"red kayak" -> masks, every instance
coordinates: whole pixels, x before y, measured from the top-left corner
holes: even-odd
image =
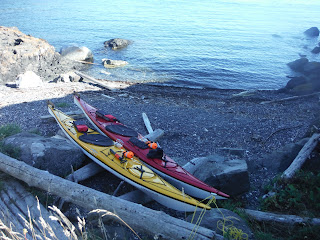
[[[82,100],[78,94],[74,94],[74,102],[84,113],[87,118],[100,133],[108,136],[129,151],[131,151],[151,168],[169,182],[181,190],[190,195],[199,199],[204,199],[213,194],[217,199],[221,198],[228,198],[228,195],[208,185],[195,177],[183,168],[172,159],[165,154],[161,148],[157,147],[156,143],[151,142],[133,129],[128,127],[123,124],[113,116],[105,113],[102,111],[95,108]]]

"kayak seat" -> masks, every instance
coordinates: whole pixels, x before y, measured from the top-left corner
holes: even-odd
[[[129,137],[137,137],[138,135],[138,133],[134,130],[126,126],[122,125],[115,124],[113,125],[107,125],[105,128],[106,130],[119,135]]]
[[[73,121],[73,124],[77,131],[80,132],[84,133],[88,131],[88,127],[84,121],[82,120],[75,120],[77,121]]]
[[[148,145],[144,142],[135,137],[131,137],[129,140],[129,142],[135,146],[140,148],[141,149],[147,149],[148,147]]]
[[[87,143],[94,144],[94,145],[106,147],[113,146],[114,144],[113,140],[108,137],[104,136],[100,134],[86,134],[79,136],[79,140],[80,140]]]
[[[97,110],[96,112],[96,116],[101,118],[107,121],[112,122],[120,122],[117,118],[109,114],[108,114],[101,110]]]

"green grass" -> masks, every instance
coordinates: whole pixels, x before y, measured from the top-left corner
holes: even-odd
[[[19,126],[15,124],[8,124],[0,127],[0,152],[4,153],[5,154],[14,158],[16,158],[20,157],[21,153],[21,149],[20,148],[10,144],[6,144],[6,146],[3,142],[4,139],[10,136],[21,132],[21,130]]]
[[[63,108],[70,107],[70,104],[65,102],[60,102],[62,103],[56,103],[55,106],[59,108]]]
[[[10,136],[21,132],[21,128],[18,125],[14,124],[6,124],[8,125],[4,125],[0,127],[0,141],[1,141],[5,138]]]
[[[300,171],[295,175],[293,179],[288,182],[283,181],[279,179],[271,186],[273,187],[266,188],[270,191],[274,192],[275,194],[262,200],[262,209],[268,211],[279,212],[281,213],[298,215],[312,217],[320,217],[320,173],[314,173],[310,172]]]
[[[294,215],[305,217],[320,217],[320,173],[315,173],[308,171],[300,171],[289,181],[284,181],[279,177],[274,178],[266,188],[266,192],[273,192],[273,194],[266,198],[261,200],[261,208],[263,211]],[[307,224],[292,226],[287,226],[279,224],[264,224],[255,222],[251,222],[250,225],[251,229],[255,232],[256,239],[261,240],[272,240],[270,239],[287,240],[314,239],[318,239],[320,235],[320,226],[312,226],[306,223]]]

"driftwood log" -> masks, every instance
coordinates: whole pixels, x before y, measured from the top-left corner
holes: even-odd
[[[99,85],[100,86],[101,86],[111,91],[113,91],[115,90],[111,88],[105,84],[98,80],[88,75],[78,71],[75,71],[76,74],[83,78],[87,79],[92,82]]]
[[[281,177],[281,178],[285,179],[289,179],[293,177],[295,173],[296,172],[300,169],[306,160],[310,155],[319,142],[320,134],[316,133],[308,140],[308,141],[300,151],[297,156],[291,164],[284,172]]]
[[[34,168],[22,162],[0,153],[0,170],[12,176],[25,182],[30,186],[36,187],[44,190],[58,196],[62,197],[67,201],[74,203],[88,210],[103,209],[115,213],[134,229],[138,229],[140,231],[170,239],[187,239],[192,231],[193,231],[194,225],[185,221],[172,217],[162,212],[157,211],[144,207],[141,205],[129,202],[119,198],[111,196],[89,188],[53,175],[45,171]],[[194,239],[222,239],[224,238],[213,231],[202,227],[199,227]]]
[[[244,209],[244,212],[252,219],[256,221],[261,222],[273,224],[275,223],[277,224],[294,225],[301,224],[320,225],[320,218],[314,218],[302,217],[294,215],[289,215],[279,214],[264,212],[253,210],[248,209]]]
[[[289,97],[281,99],[268,101],[264,101],[259,104],[265,104],[276,103],[288,101],[304,98],[310,97],[318,95],[320,95],[320,92],[317,92],[315,93],[304,95]]]
[[[22,234],[24,228],[28,229],[28,233],[26,235],[27,239],[32,239],[32,234],[31,230],[26,227],[25,221],[29,222],[29,214],[33,221],[33,228],[34,234],[43,235],[42,233],[45,232],[48,237],[49,234],[46,228],[43,228],[40,223],[41,219],[48,223],[58,239],[68,239],[63,233],[62,228],[58,222],[54,221],[49,218],[50,214],[41,204],[37,202],[36,198],[28,192],[15,180],[7,180],[4,189],[0,193],[0,211],[2,214],[0,218],[7,222],[5,224],[9,227],[10,223],[14,225],[13,230],[21,234]]]

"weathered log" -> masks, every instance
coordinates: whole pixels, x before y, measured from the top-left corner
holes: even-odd
[[[320,137],[320,134],[316,133],[308,140],[308,141],[300,151],[297,156],[291,164],[284,172],[281,177],[281,178],[285,179],[289,179],[293,177],[296,171],[298,171],[302,166],[306,160],[310,155],[314,149],[317,145]]]
[[[149,202],[154,201],[153,199],[141,191],[139,190],[134,190],[134,191],[124,194],[118,197],[127,201],[128,201],[140,204],[145,204]]]
[[[92,162],[79,169],[75,171],[71,174],[66,177],[66,179],[71,181],[78,182],[85,180],[103,171],[107,171],[106,170],[97,164],[93,162]]]
[[[86,74],[82,73],[78,71],[75,71],[76,74],[83,78],[85,78],[92,82],[101,86],[111,91],[113,91],[115,90],[111,88],[105,84],[98,80]]]
[[[162,136],[164,135],[164,131],[161,129],[157,129],[152,132],[144,136],[146,138],[150,140],[151,141],[157,141],[157,139],[158,139]]]
[[[314,93],[305,95],[295,96],[281,99],[268,101],[264,101],[259,104],[264,104],[275,103],[287,101],[299,99],[304,98],[311,97],[317,95],[319,95],[320,93],[320,92],[318,92]]]
[[[12,176],[25,182],[30,186],[36,187],[44,190],[61,197],[68,201],[90,210],[99,209],[103,209],[111,212],[116,211],[117,215],[123,219],[128,224],[135,229],[139,229],[139,231],[144,231],[150,234],[164,237],[170,239],[187,239],[195,225],[170,216],[162,212],[157,211],[144,207],[141,205],[129,202],[119,198],[111,196],[89,188],[69,181],[51,174],[46,171],[36,169],[22,162],[0,153],[0,170]],[[213,231],[202,227],[198,227],[195,239],[222,239],[224,238]]]
[[[255,221],[267,223],[272,223],[290,225],[305,224],[316,225],[320,225],[320,218],[316,218],[302,217],[294,215],[277,214],[273,213],[257,211],[256,210],[244,209],[244,211],[250,218],[255,220]]]
[[[10,227],[9,233],[10,232],[14,231],[20,233],[18,234],[22,234],[25,227],[25,225],[22,219],[18,215],[18,214],[22,214],[20,210],[17,208],[11,208],[13,207],[7,205],[4,201],[7,201],[8,197],[7,197],[6,193],[2,192],[0,194],[0,218],[4,225],[5,224],[9,229]],[[27,233],[28,240],[32,238],[31,237],[30,233]]]
[[[145,124],[146,128],[148,132],[148,133],[152,133],[153,131],[152,126],[151,128],[151,124],[148,117],[147,117],[146,113],[143,112],[142,114],[143,120]]]
[[[8,200],[7,205],[11,205],[11,209],[18,211],[19,212],[13,212],[13,216],[21,221],[22,221],[22,217],[27,221],[29,221],[29,213],[30,211],[30,216],[33,220],[33,226],[36,234],[40,234],[46,230],[46,235],[49,235],[48,228],[45,228],[40,224],[42,218],[46,223],[48,223],[51,228],[58,239],[68,239],[61,230],[62,229],[59,223],[50,219],[50,215],[48,211],[37,201],[35,197],[28,192],[16,181],[6,181],[6,188],[4,191],[9,199]],[[27,228],[26,226],[23,228]]]

